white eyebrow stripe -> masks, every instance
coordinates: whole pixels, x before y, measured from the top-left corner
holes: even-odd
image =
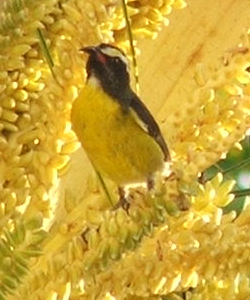
[[[105,47],[107,48],[102,48],[100,49],[102,53],[103,53],[109,56],[113,57],[117,57],[120,58],[128,67],[128,61],[126,57],[122,52],[117,49],[110,47]]]

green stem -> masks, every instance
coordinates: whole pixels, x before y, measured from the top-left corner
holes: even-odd
[[[99,172],[95,170],[98,178],[100,181],[102,187],[112,207],[114,206],[111,195],[110,194],[107,187],[105,182],[104,181],[100,173]]]
[[[245,196],[249,196],[250,194],[250,189],[246,189],[242,190],[232,191],[231,194],[234,194],[236,198],[242,197]]]
[[[244,160],[225,170],[222,171],[224,175],[225,174],[231,172],[237,169],[245,166],[249,164],[250,164],[250,158],[248,158]]]
[[[138,68],[137,64],[136,55],[135,49],[133,41],[134,41],[133,36],[132,30],[131,29],[131,25],[128,14],[127,7],[125,0],[122,0],[122,5],[125,19],[127,27],[126,25],[130,46],[132,57],[133,66],[134,70],[134,79],[135,77],[136,91],[138,95],[139,93],[139,75]]]
[[[42,51],[44,55],[45,59],[47,62],[51,72],[54,78],[56,79],[55,73],[54,73],[53,69],[54,63],[48,47],[44,38],[41,30],[39,28],[37,29],[39,40],[40,38],[40,43]]]

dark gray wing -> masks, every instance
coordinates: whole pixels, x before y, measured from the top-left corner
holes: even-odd
[[[147,108],[134,92],[132,90],[132,94],[130,100],[130,105],[129,105],[134,111],[142,122],[143,122],[143,126],[146,131],[149,135],[153,137],[160,147],[164,155],[164,159],[165,161],[169,161],[171,160],[169,151],[165,141],[162,135],[159,127],[154,118],[151,114],[149,110]]]

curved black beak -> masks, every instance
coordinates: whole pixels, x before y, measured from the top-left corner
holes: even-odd
[[[86,46],[88,47],[84,47],[79,50],[82,51],[88,54],[93,57],[95,57],[96,60],[102,64],[105,64],[106,63],[106,59],[104,55],[100,50],[100,47],[98,46]]]
[[[97,51],[97,47],[93,46],[86,46],[88,47],[84,47],[78,50],[89,54],[91,54],[98,52]]]

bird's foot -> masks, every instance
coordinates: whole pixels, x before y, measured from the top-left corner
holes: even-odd
[[[119,200],[115,206],[114,205],[113,210],[116,210],[121,207],[122,207],[127,213],[130,206],[130,204],[128,200],[129,196],[128,195],[123,187],[118,187]]]

